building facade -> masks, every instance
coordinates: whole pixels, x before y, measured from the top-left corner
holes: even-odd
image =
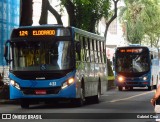
[[[4,73],[4,75],[8,74],[4,72],[8,71],[8,67],[7,68],[6,63],[4,57],[3,58],[4,52],[4,47],[5,41],[9,39],[10,37],[10,36],[12,29],[19,26],[19,22],[20,8],[20,0],[0,0],[0,73]],[[6,68],[7,70],[5,70]]]
[[[6,64],[3,57],[4,50],[3,49],[5,41],[9,39],[10,37],[11,32],[13,28],[19,26],[19,20],[20,6],[19,8],[20,4],[20,0],[0,0],[0,66],[6,65]]]

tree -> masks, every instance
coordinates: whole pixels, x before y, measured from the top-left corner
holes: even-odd
[[[104,35],[105,39],[107,38],[107,34],[109,26],[113,20],[117,17],[117,11],[118,7],[117,9],[117,4],[119,0],[113,0],[114,4],[114,13],[110,19],[108,19],[110,17],[107,17],[106,21],[107,19],[106,25],[106,27]]]
[[[107,16],[108,16],[108,13],[107,13],[110,8],[110,1],[108,0],[76,0],[61,0],[61,4],[64,5],[68,13],[70,22],[70,25],[73,26],[86,30],[91,32],[96,33],[96,28],[97,24],[102,17]]]
[[[123,23],[125,27],[126,25],[126,31],[127,41],[129,41],[131,43],[140,43],[140,39],[141,41],[143,37],[144,27],[143,29],[143,24],[140,18],[140,14],[143,8],[143,3],[139,2],[141,1],[131,0],[125,0],[125,2],[126,6],[121,9],[121,13],[120,14],[121,18],[120,18],[122,23]]]
[[[56,19],[58,24],[63,25],[61,18],[61,16],[50,4],[48,0],[42,0],[42,9],[41,16],[39,22],[40,25],[45,24],[47,24],[48,16],[48,10],[53,14]]]
[[[121,22],[127,26],[126,30],[127,32],[127,40],[131,43],[137,43],[141,44],[145,41],[142,41],[147,37],[151,43],[156,42],[153,40],[158,40],[155,37],[159,35],[160,23],[158,20],[160,19],[160,11],[158,5],[158,0],[125,0],[125,2],[126,6],[121,9],[121,13],[120,14],[121,18]],[[152,43],[151,46],[153,45]]]
[[[108,16],[108,12],[110,8],[110,3],[112,3],[108,0],[69,0],[61,0],[61,6],[65,7],[68,13],[69,17],[70,26],[74,26],[91,32],[96,33],[97,24],[100,20],[103,16],[104,17]],[[63,24],[61,19],[61,15],[50,5],[49,0],[42,0],[42,9],[41,16],[39,21],[40,25],[43,24],[47,24],[48,15],[48,11],[49,11],[53,14],[56,19],[58,24]],[[24,11],[22,11],[22,20],[21,25],[32,25],[32,21],[31,21],[27,19],[32,19],[32,9],[30,5],[32,5],[30,2],[33,0],[28,0],[26,3],[26,0],[22,0],[22,7]],[[112,0],[114,1],[116,0]]]
[[[71,26],[75,26],[76,28],[76,21],[77,23],[76,19],[75,8],[75,6],[73,2],[70,1],[72,0],[61,0],[61,5],[64,5],[67,11],[69,18],[69,22]]]
[[[159,0],[154,0],[152,1],[146,1],[146,4],[147,8],[145,7],[147,15],[146,13],[146,16],[145,23],[147,23],[145,27],[146,27],[145,30],[145,37],[147,37],[147,35],[149,39],[147,40],[150,41],[150,45],[151,47],[153,46],[158,48],[158,46],[160,35],[160,10],[159,6],[160,2]]]
[[[32,7],[33,1],[31,0],[21,0],[21,13],[20,22],[20,26],[28,26],[32,25],[33,21],[32,19],[33,13],[33,5]]]

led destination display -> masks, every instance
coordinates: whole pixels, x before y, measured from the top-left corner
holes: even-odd
[[[121,53],[140,53],[144,50],[141,48],[128,48],[126,49],[119,49],[118,52]]]
[[[32,27],[34,28],[24,28],[14,29],[12,33],[12,38],[24,37],[28,38],[26,37],[40,37],[44,36],[42,37],[46,36],[44,37],[51,36],[49,37],[56,36],[71,36],[71,33],[69,29],[67,28],[57,28],[59,29],[55,28],[36,28]]]
[[[30,33],[29,30],[20,30],[19,33],[20,38],[22,36],[53,36],[57,33],[56,32],[55,30],[30,30]]]

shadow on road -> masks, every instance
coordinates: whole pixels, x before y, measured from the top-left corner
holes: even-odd
[[[142,91],[152,91],[152,90],[148,90],[148,88],[144,88],[144,87],[134,87],[133,89],[124,89],[122,91],[119,92],[130,92],[130,91],[133,92],[134,91],[134,92],[142,92]],[[155,90],[153,89],[153,90]]]
[[[97,104],[98,103],[96,103],[93,101],[87,100],[84,104],[83,106],[77,106],[73,103],[71,102],[57,101],[59,102],[50,101],[49,103],[41,102],[37,104],[31,104],[29,108],[30,109],[55,109],[53,108],[57,109],[58,107],[59,109],[63,108],[61,109],[66,108],[78,108],[85,107],[85,106]],[[101,102],[100,100],[99,103]]]

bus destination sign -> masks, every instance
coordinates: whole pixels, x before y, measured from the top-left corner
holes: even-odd
[[[56,35],[56,31],[54,30],[19,30],[19,37],[23,37],[34,36],[55,36]]]
[[[122,53],[141,53],[143,49],[141,48],[129,48],[127,49],[119,49],[119,52]]]

